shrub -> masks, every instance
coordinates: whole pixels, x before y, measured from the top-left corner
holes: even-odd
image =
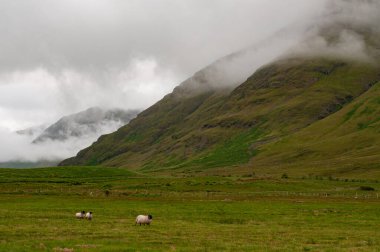
[[[289,178],[287,174],[285,173],[283,174],[282,174],[281,178],[284,179],[288,179]]]
[[[109,196],[111,192],[109,190],[105,190],[104,192],[106,197],[108,197]]]
[[[251,173],[249,174],[245,174],[241,176],[244,178],[254,177],[255,175],[255,173]]]
[[[360,186],[360,188],[359,189],[363,191],[374,191],[376,190],[372,187],[368,186]]]

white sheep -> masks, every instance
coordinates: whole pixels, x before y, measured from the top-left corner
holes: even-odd
[[[145,225],[150,225],[150,224],[152,220],[152,215],[138,215],[136,218],[135,225],[140,224],[140,227],[142,223],[144,225],[147,224]]]
[[[92,220],[93,217],[92,212],[87,212],[85,216],[86,219],[88,220]]]
[[[76,212],[75,217],[79,219],[83,219],[85,216],[85,211],[82,211],[77,213]]]

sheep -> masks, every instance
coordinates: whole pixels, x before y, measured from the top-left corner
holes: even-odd
[[[85,216],[86,219],[88,220],[92,220],[93,217],[92,212],[87,212]]]
[[[151,216],[153,215],[138,215],[136,218],[135,225],[140,224],[141,227],[141,224],[146,225],[144,224],[149,225],[150,225],[151,222],[153,217]]]
[[[85,211],[81,211],[81,212],[76,213],[75,216],[77,219],[83,219],[85,216]]]

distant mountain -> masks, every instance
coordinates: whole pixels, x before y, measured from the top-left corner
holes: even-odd
[[[44,125],[32,127],[14,132],[14,139],[18,144],[17,152],[12,156],[0,161],[0,167],[11,168],[26,168],[55,166],[63,159],[76,153],[92,143],[102,135],[111,133],[115,131],[119,128],[129,123],[130,120],[136,117],[139,112],[138,110],[104,109],[94,107],[81,112],[63,117],[52,125],[48,126]]]
[[[71,138],[81,138],[108,133],[116,130],[120,127],[126,124],[138,114],[139,110],[129,110],[115,109],[107,110],[96,107],[93,107],[81,112],[71,115],[63,117],[55,123],[45,129],[38,137],[32,141],[36,144],[48,141],[64,141]]]
[[[46,125],[40,125],[38,126],[30,127],[25,129],[16,131],[17,134],[22,135],[31,136],[31,137],[40,135],[48,126]]]

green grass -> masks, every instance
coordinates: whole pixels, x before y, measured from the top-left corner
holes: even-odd
[[[227,140],[223,143],[219,144],[212,148],[207,152],[187,161],[175,159],[172,160],[168,159],[168,161],[161,165],[162,169],[157,169],[157,166],[155,162],[151,162],[144,166],[143,172],[154,171],[156,172],[160,170],[165,171],[171,171],[190,167],[190,170],[196,170],[197,168],[201,171],[217,167],[225,167],[247,163],[250,159],[256,155],[258,151],[251,146],[264,134],[255,128],[239,133]]]
[[[377,234],[377,228],[380,224],[378,191],[380,184],[375,181],[355,181],[313,178],[264,179],[245,177],[151,177],[133,174],[121,169],[112,170],[99,167],[73,167],[66,170],[53,168],[26,170],[0,169],[0,251],[65,251],[106,251],[375,251],[380,249],[380,238]],[[153,214],[152,226],[134,226],[134,217],[140,213]],[[74,218],[75,211],[90,210],[94,212],[94,221],[78,220]],[[374,188],[375,191],[359,190],[364,186]],[[75,178],[82,183],[73,184]]]
[[[195,167],[200,166],[203,168],[224,167],[234,165],[244,164],[248,162],[258,151],[250,147],[263,134],[257,129],[254,128],[250,130],[239,134],[229,139],[224,143],[218,146],[213,150],[209,153],[203,156],[198,158],[186,165]]]

